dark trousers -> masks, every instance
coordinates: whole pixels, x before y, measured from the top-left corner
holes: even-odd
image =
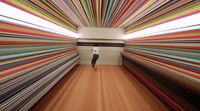
[[[93,54],[93,57],[91,62],[92,66],[92,68],[94,68],[97,60],[99,57],[99,55],[97,54]]]

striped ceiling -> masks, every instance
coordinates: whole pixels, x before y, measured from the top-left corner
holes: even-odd
[[[2,0],[3,2],[18,8],[57,24],[70,30],[76,32],[78,27],[82,26],[87,27],[105,27],[120,28],[124,28],[126,34],[130,33],[146,28],[153,26],[179,18],[200,12],[200,0]]]

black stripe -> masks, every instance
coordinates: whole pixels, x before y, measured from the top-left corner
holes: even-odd
[[[93,38],[78,38],[78,40],[104,40],[109,41],[107,40],[112,41],[126,41],[122,39],[105,39]]]
[[[98,45],[100,47],[124,47],[124,44],[122,43],[103,43],[89,42],[77,42],[77,45],[80,46],[93,46]]]

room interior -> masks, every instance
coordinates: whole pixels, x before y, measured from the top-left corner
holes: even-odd
[[[29,110],[34,111],[162,111],[200,111],[200,105],[200,29],[200,0],[0,0],[0,111],[25,111]],[[97,70],[93,71],[91,67],[91,60],[93,55],[90,50],[96,45],[98,45],[99,51],[99,58],[97,61]]]

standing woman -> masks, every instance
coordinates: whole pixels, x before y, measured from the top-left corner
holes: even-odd
[[[95,65],[97,60],[99,57],[99,48],[97,46],[99,45],[96,45],[92,48],[91,52],[92,50],[93,55],[92,62],[91,60],[92,68],[93,70],[97,70],[96,69]]]

